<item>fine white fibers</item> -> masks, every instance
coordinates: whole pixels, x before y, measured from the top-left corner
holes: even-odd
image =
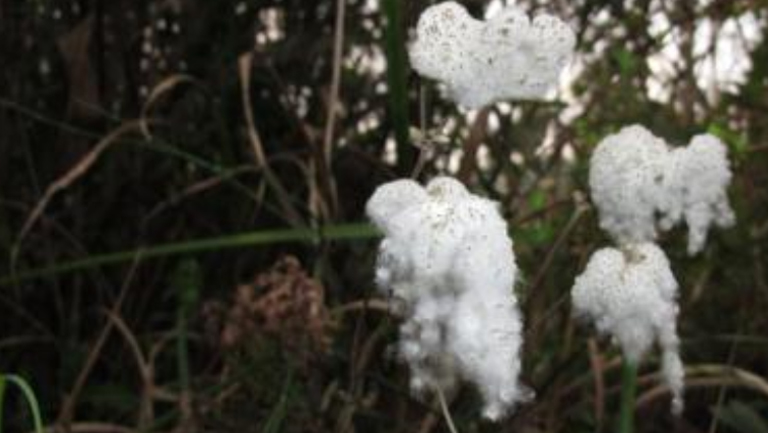
[[[678,348],[679,344],[675,325],[678,309],[676,301],[678,285],[671,271],[669,262],[663,251],[654,243],[628,244],[621,250],[613,248],[603,248],[592,255],[584,272],[577,277],[572,293],[574,309],[577,315],[592,320],[599,331],[612,336],[629,362],[637,364],[656,341],[662,350],[662,374],[673,395],[672,410],[677,414],[682,412],[683,370]]]
[[[592,200],[598,209],[600,218],[600,227],[608,232],[620,243],[625,243],[649,241],[655,239],[655,213],[662,199],[660,180],[663,179],[667,149],[666,143],[652,135],[648,130],[637,124],[622,129],[619,133],[608,136],[599,143],[592,155],[590,162],[589,182]]]
[[[677,148],[670,152],[667,164],[664,189],[666,200],[661,209],[664,214],[661,224],[662,228],[668,228],[684,218],[689,230],[688,253],[692,255],[700,251],[705,245],[708,229],[713,224],[723,228],[734,224],[735,216],[728,202],[726,191],[732,177],[727,158],[727,150],[721,141],[710,135],[697,135],[686,148]]]
[[[416,392],[440,390],[447,393],[461,379],[475,383],[484,400],[484,417],[498,420],[515,404],[530,398],[531,393],[519,384],[521,335],[521,320],[513,290],[517,270],[511,242],[507,235],[506,225],[492,201],[473,195],[458,181],[447,177],[438,177],[430,182],[425,189],[412,181],[400,180],[380,186],[367,203],[366,210],[370,218],[385,234],[380,246],[376,272],[377,284],[381,290],[391,291],[404,318],[398,352],[411,369],[411,387]]]
[[[726,189],[731,179],[725,146],[716,137],[709,135],[696,135],[688,146],[673,149],[642,126],[633,125],[607,137],[599,143],[591,158],[589,182],[593,201],[599,210],[601,228],[607,231],[620,244],[653,241],[656,236],[656,228],[667,230],[684,219],[689,229],[688,253],[693,256],[703,248],[709,228],[713,223],[724,228],[734,223],[734,216],[727,199]]]
[[[557,83],[560,72],[567,64],[573,52],[575,44],[575,35],[568,25],[556,18],[548,15],[538,15],[531,20],[524,11],[513,5],[507,6],[497,15],[485,22],[472,18],[464,7],[452,0],[428,7],[420,16],[416,31],[416,37],[409,47],[409,53],[412,66],[421,74],[445,83],[452,98],[467,108],[475,108],[504,99],[540,99]]]

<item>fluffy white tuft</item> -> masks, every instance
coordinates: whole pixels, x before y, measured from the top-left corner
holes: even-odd
[[[721,227],[732,225],[735,218],[727,199],[726,189],[731,179],[725,146],[716,137],[709,135],[697,135],[687,147],[671,149],[664,141],[656,137],[642,126],[633,125],[607,137],[599,143],[591,158],[589,182],[593,201],[600,212],[600,227],[605,230],[620,244],[653,241],[656,236],[657,227],[666,231],[684,218],[689,229],[688,253],[692,255],[697,253],[703,248],[709,228],[713,223]]]
[[[387,234],[392,229],[391,224],[395,221],[398,214],[405,211],[410,207],[419,205],[427,199],[427,194],[423,187],[413,180],[407,179],[402,179],[385,184],[376,189],[373,195],[368,201],[366,205],[366,213],[373,223]]]
[[[405,319],[401,327],[400,354],[411,368],[411,387],[416,392],[440,389],[447,392],[461,379],[474,382],[484,399],[484,415],[491,419],[500,419],[514,404],[530,398],[531,393],[519,384],[521,335],[521,320],[513,290],[517,270],[511,241],[508,237],[506,225],[493,202],[469,193],[461,183],[449,177],[439,177],[430,182],[425,189],[410,181],[397,181],[380,186],[367,204],[366,210],[372,220],[386,234],[380,246],[376,275],[377,284],[383,290],[391,290]]]
[[[637,364],[656,341],[662,349],[662,374],[673,395],[672,410],[677,414],[682,412],[683,368],[678,349],[679,343],[675,324],[678,311],[676,300],[678,285],[671,271],[669,262],[663,251],[653,243],[626,245],[623,250],[604,248],[594,253],[590,259],[584,272],[577,277],[572,292],[573,305],[577,315],[592,320],[601,333],[611,335],[629,361]]]
[[[568,25],[556,18],[548,15],[538,15],[532,21],[523,10],[515,6],[508,6],[485,23],[471,17],[464,7],[454,1],[447,1],[427,8],[420,17],[416,31],[416,37],[409,48],[411,64],[421,74],[445,83],[453,99],[467,108],[477,108],[495,101],[506,99],[540,99],[556,84],[560,73],[571,57],[575,44],[575,35]]]
[[[666,143],[652,135],[648,130],[638,125],[633,125],[603,139],[594,150],[590,162],[589,182],[592,200],[599,211],[601,228],[609,233],[620,243],[640,242],[654,240],[656,231],[655,212],[659,208],[662,198],[660,183],[663,178],[667,148]]]
[[[705,243],[709,227],[714,224],[720,227],[727,227],[734,224],[735,216],[729,204],[726,191],[732,177],[727,158],[727,149],[721,141],[712,135],[697,135],[687,147],[673,149],[668,156],[664,188],[666,200],[661,207],[664,217],[661,221],[661,227],[665,230],[684,218],[689,230],[688,252],[691,256],[702,250]]]

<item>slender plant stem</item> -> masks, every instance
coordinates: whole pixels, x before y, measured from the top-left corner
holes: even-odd
[[[196,307],[202,287],[202,272],[196,260],[192,259],[183,260],[176,270],[173,281],[178,298],[177,321],[178,338],[177,343],[177,362],[180,386],[180,407],[182,415],[182,426],[188,426],[192,418],[192,393],[188,343],[189,335],[189,316]]]
[[[458,433],[458,432],[452,419],[445,396],[441,388],[437,386],[437,393],[442,412],[450,432],[453,433]]]
[[[402,174],[408,173],[415,164],[417,159],[416,148],[410,144],[408,129],[410,120],[408,98],[408,65],[406,49],[406,40],[404,32],[404,19],[403,12],[408,9],[404,0],[383,0],[382,9],[386,17],[385,35],[385,46],[387,61],[387,77],[389,89],[389,100],[390,116],[392,123],[397,150],[397,159],[398,171]]]
[[[622,378],[621,403],[619,425],[619,433],[634,433],[634,415],[637,381],[637,367],[635,363],[624,359],[622,365]]]
[[[296,242],[305,243],[319,243],[325,241],[366,239],[380,236],[379,232],[370,224],[362,223],[347,224],[309,228],[280,229],[241,233],[213,238],[201,239],[175,243],[157,245],[141,249],[102,254],[75,261],[58,263],[46,268],[24,270],[8,276],[0,276],[0,286],[13,284],[26,280],[50,276],[74,271],[133,261],[138,255],[142,260],[182,254],[187,255],[201,252],[268,244]]]

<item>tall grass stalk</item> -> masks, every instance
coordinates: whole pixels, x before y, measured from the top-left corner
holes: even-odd
[[[405,2],[401,0],[384,0],[382,5],[386,20],[385,33],[385,48],[387,63],[387,79],[389,90],[389,99],[390,117],[394,131],[394,135],[397,146],[397,159],[398,171],[404,174],[409,172],[416,162],[417,158],[415,147],[411,146],[408,131],[410,118],[408,100],[408,63],[406,49],[406,41],[404,29],[404,20],[403,11],[407,10]]]
[[[301,228],[269,230],[241,233],[219,237],[157,245],[135,250],[124,251],[91,256],[80,260],[58,263],[48,267],[21,271],[11,275],[0,277],[0,286],[10,285],[26,280],[40,278],[80,270],[96,268],[101,266],[134,261],[138,256],[143,260],[152,258],[177,255],[187,255],[209,251],[217,251],[225,249],[294,242],[303,243],[319,243],[325,241],[350,240],[376,238],[381,234],[369,224],[365,223],[354,223],[313,228]]]
[[[625,358],[622,363],[622,376],[621,403],[618,433],[634,433],[634,415],[637,381],[637,365]]]

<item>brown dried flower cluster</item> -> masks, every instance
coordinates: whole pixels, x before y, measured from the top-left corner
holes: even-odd
[[[324,302],[324,288],[319,282],[309,277],[295,257],[288,256],[280,260],[269,270],[257,275],[252,283],[238,286],[231,303],[227,306],[212,307],[219,311],[223,322],[218,333],[218,339],[223,348],[229,349],[236,348],[265,336],[277,338],[283,347],[290,351],[305,355],[311,352],[323,352],[330,344],[329,329],[329,314]]]

